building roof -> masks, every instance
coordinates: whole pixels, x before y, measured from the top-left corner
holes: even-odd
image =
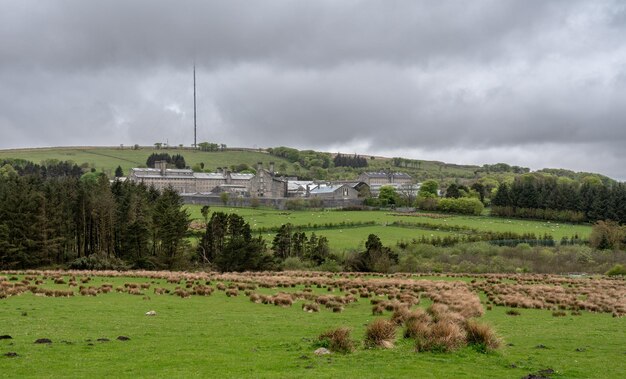
[[[365,172],[362,174],[370,178],[386,178],[390,177],[399,178],[411,178],[411,176],[405,173],[399,172],[390,173],[382,172]]]
[[[345,185],[346,184],[337,184],[333,185],[321,185],[311,190],[310,191],[311,194],[316,194],[331,193],[339,189]]]
[[[225,174],[221,173],[194,173],[194,177],[198,179],[206,179],[225,180],[226,178]]]
[[[256,175],[249,173],[231,173],[230,175],[232,180],[250,180]]]

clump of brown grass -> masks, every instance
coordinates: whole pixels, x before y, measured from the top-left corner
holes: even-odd
[[[558,310],[560,311],[553,311],[552,314],[553,317],[562,317],[566,316],[566,312],[562,311]]]
[[[507,310],[505,313],[508,315],[513,316],[518,316],[522,314],[519,311],[512,309],[511,310]]]
[[[350,337],[350,329],[346,327],[341,327],[336,329],[327,331],[328,332],[323,333],[318,337],[319,341],[326,345],[328,349],[334,352],[345,353],[349,353],[354,351],[354,341]]]
[[[292,298],[287,294],[282,293],[275,295],[273,298],[273,304],[277,306],[285,307],[289,307],[292,306],[293,302]]]
[[[403,325],[406,320],[409,317],[410,313],[409,309],[405,307],[399,307],[393,312],[391,320],[397,324],[398,325]]]
[[[403,336],[406,338],[423,339],[427,337],[430,331],[430,323],[426,321],[420,319],[414,318],[406,319],[404,332]]]
[[[495,333],[489,325],[482,324],[474,320],[468,320],[465,326],[465,330],[467,334],[467,343],[470,345],[482,346],[485,350],[494,350],[500,347],[501,341],[499,337]]]
[[[367,327],[365,337],[365,345],[368,347],[374,347],[393,348],[396,335],[396,324],[389,320],[379,318],[370,323]]]
[[[466,341],[466,333],[464,329],[456,323],[446,320],[441,320],[431,325],[430,330],[426,338],[421,338],[417,339],[416,347],[417,351],[447,352],[455,350],[465,345]]]
[[[319,312],[320,308],[318,304],[314,303],[303,303],[302,306],[303,311],[311,313],[318,312]]]

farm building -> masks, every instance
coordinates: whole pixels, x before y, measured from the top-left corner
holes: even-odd
[[[339,200],[340,199],[344,200],[351,199],[357,199],[359,195],[358,191],[352,187],[346,184],[333,184],[327,185],[325,184],[321,184],[316,187],[310,190],[310,197]]]

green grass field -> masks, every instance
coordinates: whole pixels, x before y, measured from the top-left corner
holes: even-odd
[[[362,341],[365,324],[374,319],[368,299],[348,305],[342,313],[333,313],[324,309],[318,313],[302,313],[299,301],[289,308],[252,303],[244,296],[229,298],[219,290],[209,297],[181,298],[169,295],[153,295],[150,290],[150,298],[116,293],[102,294],[96,297],[48,298],[25,294],[0,300],[0,335],[9,334],[13,339],[0,340],[0,377],[25,378],[60,377],[134,377],[289,378],[400,378],[520,378],[530,373],[549,368],[555,370],[554,378],[621,378],[626,370],[626,318],[612,318],[608,315],[583,312],[582,316],[552,317],[549,310],[520,310],[522,315],[515,317],[505,315],[506,308],[498,307],[486,312],[482,319],[493,326],[506,343],[499,351],[483,354],[468,347],[452,353],[416,353],[412,342],[398,338],[397,348],[387,350],[363,348],[361,342],[354,353],[315,357],[313,342],[320,333],[339,326],[351,326],[355,340]],[[118,286],[125,282],[144,283],[152,280],[139,278],[96,278],[88,285],[98,285],[107,282]],[[54,343],[47,345],[33,344],[37,338],[50,338]],[[152,286],[175,287],[156,279]],[[154,309],[158,316],[148,317],[143,314]],[[119,336],[128,336],[131,340],[123,342],[115,339]],[[3,355],[13,351],[19,356],[10,358]],[[67,285],[45,285],[51,287],[67,289]],[[264,289],[259,292],[276,293],[276,289]],[[99,338],[108,338],[109,342],[99,342]]]
[[[281,163],[287,164],[287,175],[298,175],[291,163],[284,159],[261,152],[245,151],[205,152],[173,148],[157,150],[153,147],[147,146],[142,147],[138,150],[133,150],[131,145],[123,148],[117,147],[65,147],[0,150],[0,158],[16,158],[28,160],[37,163],[47,159],[70,160],[80,165],[86,163],[100,171],[112,174],[118,165],[122,167],[126,174],[131,167],[144,166],[149,155],[154,152],[166,152],[171,155],[179,153],[185,157],[187,163],[190,167],[202,161],[207,169],[212,169],[244,163],[256,167],[256,163],[260,161],[267,165],[271,161],[275,162],[277,169]],[[478,166],[462,166],[440,162],[422,160],[419,169],[405,169],[417,178],[474,178]],[[379,157],[368,161],[369,165],[367,170],[374,171],[390,169],[392,165],[391,159]],[[357,176],[357,172],[349,172],[348,177],[353,178]]]
[[[77,164],[87,163],[99,171],[103,171],[109,174],[113,173],[117,165],[121,166],[126,175],[132,167],[145,167],[146,160],[154,152],[184,155],[187,165],[191,166],[201,162],[205,164],[205,169],[213,169],[244,163],[256,168],[257,162],[263,162],[266,167],[271,160],[278,166],[283,162],[290,164],[286,160],[262,152],[242,151],[207,152],[184,149],[163,149],[159,150],[149,147],[142,147],[138,150],[133,150],[130,146],[123,149],[117,148],[91,147],[79,147],[75,148],[46,148],[30,149],[0,150],[0,159],[6,158],[23,159],[37,163],[49,159],[56,159],[62,161],[72,161]]]
[[[386,211],[337,211],[333,210],[315,211],[281,211],[270,209],[260,209],[225,207],[211,207],[211,211],[220,211],[228,213],[235,213],[245,218],[250,224],[253,229],[274,227],[278,227],[286,223],[294,225],[309,225],[318,227],[310,230],[319,235],[327,236],[332,249],[340,251],[362,248],[370,233],[377,234],[385,245],[392,245],[400,241],[409,241],[415,238],[435,236],[455,235],[460,232],[440,231],[436,230],[398,227],[387,225],[397,221],[427,223],[435,226],[442,225],[467,227],[485,231],[528,233],[534,233],[539,236],[547,233],[553,236],[557,241],[564,237],[569,237],[577,234],[581,238],[588,238],[591,232],[591,227],[586,225],[510,219],[482,216],[469,216],[441,215],[435,218],[430,214],[417,214],[417,216],[405,216]],[[359,227],[335,228],[326,228],[322,225],[329,223],[337,224],[343,222],[365,222],[372,221],[377,224]],[[192,219],[203,219],[200,212],[201,206],[189,205],[188,209]],[[274,233],[269,232],[264,235],[269,239],[273,238]]]

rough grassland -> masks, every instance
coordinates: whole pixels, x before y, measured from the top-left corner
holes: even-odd
[[[123,149],[117,148],[90,147],[78,147],[74,148],[48,148],[30,149],[0,150],[0,159],[6,158],[23,159],[38,163],[47,159],[56,159],[62,161],[70,160],[79,165],[86,163],[100,171],[104,171],[109,174],[113,173],[117,165],[121,166],[126,175],[132,167],[145,167],[147,158],[153,153],[157,152],[183,155],[189,167],[201,162],[205,163],[205,169],[212,169],[244,163],[256,167],[256,162],[262,162],[267,166],[270,161],[274,161],[277,166],[283,162],[289,163],[278,157],[272,156],[266,153],[245,151],[205,152],[182,149],[165,149],[159,150],[149,147],[143,147],[138,150],[132,150],[129,146]]]
[[[332,210],[320,211],[280,211],[269,209],[260,209],[225,207],[211,207],[211,211],[220,211],[228,213],[237,213],[248,221],[253,229],[276,227],[288,222],[294,225],[310,225],[318,228],[308,230],[328,238],[331,248],[338,250],[360,249],[370,233],[378,235],[384,244],[391,245],[401,241],[409,241],[424,235],[428,237],[435,236],[456,235],[460,232],[390,226],[392,222],[401,221],[407,223],[427,223],[434,226],[450,226],[474,228],[481,231],[534,233],[538,236],[548,233],[558,242],[563,236],[570,237],[576,234],[581,238],[588,238],[592,228],[588,225],[581,225],[542,221],[518,220],[484,216],[469,216],[439,215],[428,213],[419,213],[414,216],[405,216],[386,211],[336,211]],[[377,225],[369,225],[361,227],[327,228],[324,224],[338,224],[342,222],[368,222],[373,221]],[[187,207],[192,219],[202,219],[200,211],[201,206],[191,205]],[[275,233],[265,233],[265,237],[271,239]]]
[[[556,371],[554,378],[622,378],[626,368],[626,318],[614,319],[608,315],[583,312],[582,316],[553,317],[548,310],[520,310],[522,315],[515,317],[505,315],[506,308],[496,307],[481,318],[492,325],[507,343],[499,352],[484,354],[468,348],[449,354],[415,353],[411,342],[399,340],[398,346],[392,350],[364,349],[361,343],[364,333],[364,325],[372,320],[368,298],[350,305],[341,313],[332,313],[326,310],[311,314],[300,311],[300,301],[288,308],[251,303],[244,295],[230,299],[220,290],[210,296],[185,299],[168,295],[159,296],[150,294],[150,300],[126,294],[110,293],[95,297],[49,298],[27,294],[0,300],[0,335],[11,335],[13,340],[0,340],[0,377],[182,377],[238,378],[243,377],[310,377],[315,378],[348,377],[371,378],[390,377],[451,378],[518,378],[548,367]],[[359,347],[354,354],[317,357],[313,355],[313,341],[321,332],[339,326],[350,326]],[[90,286],[108,282],[116,286],[126,282],[149,282],[140,278],[94,278]],[[49,338],[54,342],[49,345],[33,344],[37,338]],[[152,286],[174,287],[158,279]],[[143,314],[153,309],[159,314],[151,318]],[[4,357],[6,352],[18,352],[17,358]],[[115,340],[120,334],[131,338],[125,342]],[[97,342],[97,338],[109,338],[110,342]],[[64,289],[68,286],[50,286]]]

